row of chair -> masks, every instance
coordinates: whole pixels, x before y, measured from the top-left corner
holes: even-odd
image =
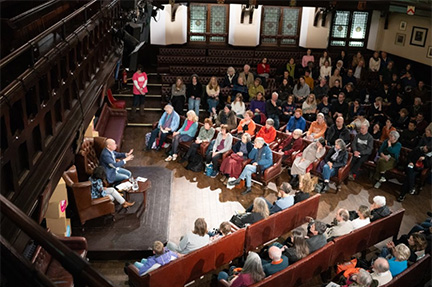
[[[148,286],[183,286],[189,282],[198,278],[228,263],[234,259],[242,256],[249,251],[253,250],[269,241],[279,237],[291,230],[305,223],[306,216],[316,218],[320,199],[320,195],[316,195],[287,209],[272,215],[267,218],[249,226],[238,230],[208,245],[188,254],[141,277],[137,272],[137,268],[128,267],[129,282],[133,287]]]
[[[303,284],[313,277],[320,274],[336,264],[344,262],[350,259],[352,255],[378,243],[394,235],[398,234],[400,226],[405,210],[401,209],[384,218],[380,219],[354,231],[346,235],[334,239],[328,243],[322,248],[313,253],[283,270],[275,274],[265,278],[264,280],[251,286],[299,286]]]

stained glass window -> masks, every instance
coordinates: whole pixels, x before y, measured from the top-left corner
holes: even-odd
[[[263,38],[262,41],[264,43],[276,43],[276,37],[278,33],[279,29],[280,12],[280,8],[278,7],[264,7],[263,11],[264,11],[263,15],[262,30],[262,35],[267,36],[276,36],[273,38]]]
[[[366,12],[354,12],[353,14],[351,27],[350,36],[351,39],[363,39],[365,38],[368,19],[368,13]]]
[[[210,33],[218,34],[222,34],[226,33],[226,25],[227,11],[227,7],[225,6],[211,6],[210,13]],[[220,36],[211,36],[210,38],[210,42],[224,42],[226,39],[226,37]]]
[[[190,7],[190,32],[193,33],[206,33],[207,15],[207,6],[203,5],[191,4]],[[190,37],[190,41],[206,41],[206,37],[204,36],[192,35]]]
[[[347,37],[348,25],[349,25],[350,13],[349,11],[336,11],[333,25],[332,30],[332,37],[335,38],[345,38]]]
[[[299,9],[285,8],[283,8],[283,12],[282,31],[282,35],[287,36],[296,36],[298,33],[298,31]],[[294,39],[282,39],[281,44],[289,44],[294,45],[296,44],[296,40]]]

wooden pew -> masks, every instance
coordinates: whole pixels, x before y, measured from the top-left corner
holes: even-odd
[[[215,241],[206,246],[179,258],[143,276],[139,276],[137,268],[132,265],[129,266],[127,270],[130,285],[135,287],[160,286],[183,286],[189,282],[228,263],[234,259],[243,255],[243,251],[246,229],[240,229],[233,233]]]
[[[393,278],[393,280],[386,284],[381,287],[393,287],[412,286],[410,287],[419,286],[424,286],[422,285],[418,285],[423,283],[425,279],[430,280],[431,261],[431,257],[428,253],[426,255],[404,271]]]

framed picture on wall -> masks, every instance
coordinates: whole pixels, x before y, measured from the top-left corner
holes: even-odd
[[[407,22],[403,21],[401,21],[400,24],[399,30],[405,31],[407,26]]]
[[[397,45],[404,46],[406,35],[407,34],[397,33],[396,34],[395,41],[395,45]]]
[[[428,58],[432,58],[432,46],[429,46],[427,52],[427,56]]]
[[[419,27],[414,26],[412,30],[411,38],[410,43],[412,45],[423,47],[425,46],[428,30],[427,28]]]

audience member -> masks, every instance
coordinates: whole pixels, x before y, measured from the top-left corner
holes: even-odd
[[[309,233],[307,238],[306,241],[309,247],[310,253],[311,253],[323,247],[327,242],[327,240],[324,234],[327,228],[325,224],[323,222],[319,221],[313,221],[309,223]]]
[[[375,140],[379,140],[381,136],[381,124],[379,122],[375,122],[369,129],[369,132]]]
[[[263,269],[267,277],[278,272],[288,267],[289,264],[288,259],[285,255],[282,254],[282,250],[279,247],[275,246],[271,246],[268,251],[269,259],[270,257],[271,261],[263,260],[262,261]]]
[[[279,99],[282,101],[286,101],[290,94],[291,95],[293,91],[293,90],[292,86],[289,83],[287,79],[283,79],[281,84],[279,85],[278,89]]]
[[[134,266],[138,268],[138,272],[140,276],[143,276],[148,270],[156,265],[162,266],[167,264],[179,257],[176,253],[170,250],[166,249],[161,241],[154,241],[152,250],[154,255],[147,258],[143,258],[140,262],[134,262]]]
[[[263,85],[261,85],[262,80],[260,79],[262,78],[256,78],[254,81],[254,83],[248,87],[248,95],[249,95],[248,99],[251,100],[255,98],[257,93],[259,92],[264,94],[265,92]]]
[[[431,123],[425,128],[424,133],[424,134],[421,138],[419,142],[418,146],[428,145],[432,144],[432,123]]]
[[[199,108],[200,106],[201,98],[203,94],[202,84],[198,81],[198,75],[194,73],[191,77],[191,84],[188,84],[186,90],[186,96],[188,100],[188,109],[190,110],[194,110],[196,115],[199,116]]]
[[[365,65],[365,63],[362,59],[354,69],[354,74],[353,74],[357,81],[356,80],[357,85],[360,85],[360,83],[365,81],[366,80],[367,72]]]
[[[302,57],[302,64],[303,68],[306,68],[309,62],[313,62],[315,61],[314,59],[314,55],[313,57],[311,49],[308,49],[306,53],[307,54]]]
[[[239,77],[234,85],[234,86],[232,89],[232,96],[234,97],[239,93],[241,93],[245,102],[248,102],[249,100],[249,95],[248,88],[244,81],[244,78]]]
[[[303,103],[302,105],[303,117],[308,121],[314,121],[316,118],[316,116],[317,102],[314,94],[310,94],[307,98]]]
[[[407,128],[403,130],[401,134],[400,135],[400,140],[399,140],[403,147],[406,147],[410,149],[414,149],[417,145],[419,141],[419,137],[418,133],[416,129],[416,125],[415,121],[410,121]]]
[[[383,126],[387,118],[384,113],[383,108],[383,99],[380,97],[376,97],[375,100],[374,104],[370,107],[368,117],[370,122],[377,123],[377,122],[381,124]]]
[[[354,69],[359,65],[361,61],[365,61],[363,56],[359,50],[353,57],[352,63],[351,67]]]
[[[280,118],[279,117],[282,111],[281,102],[278,98],[278,96],[279,96],[277,92],[273,92],[270,99],[266,101],[266,108],[265,108],[268,120],[269,119],[273,119],[274,123],[275,129],[279,129],[280,122]]]
[[[288,133],[292,133],[295,129],[299,129],[303,131],[305,131],[306,125],[306,121],[302,116],[302,110],[298,108],[295,110],[294,117],[290,117],[286,127],[286,132]]]
[[[214,241],[219,239],[230,234],[231,234],[231,224],[227,221],[225,221],[220,224],[219,229],[215,229],[215,228],[211,231],[208,232],[211,241]]]
[[[331,113],[332,107],[328,99],[329,99],[329,95],[324,95],[322,98],[321,102],[318,104],[317,109],[317,113],[321,113],[323,114],[327,124],[327,126],[330,126],[333,121],[332,121],[331,117]]]
[[[372,268],[373,272],[371,274],[372,279],[377,281],[378,283],[377,287],[383,286],[384,285],[390,282],[393,278],[391,273],[389,269],[390,269],[389,263],[388,263],[387,259],[380,257],[374,261]]]
[[[381,65],[380,70],[386,67],[387,67],[388,63],[393,60],[389,57],[388,58],[387,52],[383,51],[381,51]]]
[[[176,83],[172,85],[171,92],[171,102],[177,114],[182,115],[183,115],[183,110],[185,102],[186,90],[186,86],[183,81],[181,77],[177,77],[176,82]]]
[[[187,117],[182,126],[179,130],[173,133],[172,145],[168,156],[164,161],[176,161],[178,154],[178,146],[181,142],[185,142],[192,141],[195,136],[198,126],[198,117],[192,109],[187,112]]]
[[[337,211],[336,216],[334,221],[334,225],[328,228],[327,229],[324,234],[327,240],[347,234],[354,230],[352,223],[349,219],[349,214],[348,210],[342,208]]]
[[[222,182],[226,183],[227,179],[227,176],[236,178],[240,176],[243,166],[243,161],[248,159],[248,154],[253,150],[253,145],[251,142],[251,137],[249,133],[245,133],[241,136],[241,140],[236,142],[232,147],[232,153],[223,160],[220,169],[221,173],[224,175],[221,179]]]
[[[336,101],[338,96],[341,91],[342,93],[342,88],[341,83],[343,82],[338,79],[335,79],[334,84],[330,89],[329,88],[328,94],[331,100],[331,102]]]
[[[377,181],[374,186],[376,188],[380,188],[381,184],[387,181],[384,175],[386,171],[391,169],[395,167],[398,161],[401,147],[401,145],[398,141],[399,137],[399,133],[396,131],[391,131],[389,135],[389,139],[386,139],[382,144],[378,151],[379,158],[378,159],[374,176],[374,179]]]
[[[220,111],[216,119],[216,125],[219,126],[223,124],[225,124],[229,127],[228,128],[229,131],[236,128],[237,126],[237,118],[235,112],[232,111],[232,107],[230,104],[226,104],[223,110]]]
[[[267,58],[263,58],[259,64],[257,66],[257,72],[258,76],[265,79],[269,78],[270,72],[270,66],[268,63],[268,62]]]
[[[317,139],[324,136],[325,133],[327,129],[327,125],[325,121],[324,116],[322,113],[319,113],[318,112],[316,121],[312,122],[310,127],[306,135],[306,137],[308,140]]]
[[[324,159],[320,164],[320,167],[322,167],[322,174],[324,182],[323,186],[321,190],[321,194],[327,192],[329,188],[329,181],[331,177],[337,174],[339,169],[347,164],[348,157],[348,153],[346,149],[346,145],[344,141],[340,139],[336,139],[334,147],[329,150]]]
[[[289,62],[286,65],[286,70],[291,78],[293,79],[297,79],[298,77],[298,66],[295,62],[295,60],[294,58],[290,58]]]
[[[266,111],[265,109],[266,103],[262,93],[257,93],[256,99],[251,100],[250,109],[254,114],[253,119],[255,123],[262,124],[264,123],[266,118],[265,115]],[[262,119],[264,116],[264,120]]]
[[[337,79],[340,85],[340,82],[342,82],[342,77],[340,75],[340,71],[339,69],[335,69],[333,72],[333,75],[330,77],[329,82],[329,88],[331,88],[335,86],[335,82]]]
[[[131,177],[131,173],[129,170],[122,168],[126,163],[128,161],[133,160],[134,157],[132,148],[128,153],[123,153],[117,152],[117,143],[112,139],[110,138],[106,140],[106,147],[102,150],[99,161],[100,165],[104,168],[106,175],[108,183],[118,183]],[[120,161],[116,161],[117,159],[121,159]]]
[[[412,91],[412,93],[414,97],[418,97],[424,102],[430,101],[430,92],[426,87],[424,81],[422,81],[420,80],[417,85]]]
[[[411,120],[415,120],[416,117],[418,113],[422,112],[423,108],[423,103],[420,97],[415,97],[414,100],[413,104],[410,108],[409,110],[409,114],[411,118]]]
[[[337,101],[333,102],[332,103],[332,115],[335,120],[338,117],[342,117],[345,119],[347,116],[349,107],[347,102],[345,102],[345,95],[342,91],[341,93],[339,93]]]
[[[227,72],[224,78],[222,86],[223,88],[227,87],[229,88],[233,88],[234,84],[238,82],[237,81],[238,76],[236,73],[235,69],[231,66],[229,68],[228,66]]]
[[[324,138],[320,138],[315,142],[313,142],[306,147],[303,151],[301,156],[296,157],[291,168],[290,172],[292,177],[290,184],[293,186],[297,186],[298,182],[298,175],[304,175],[307,169],[311,163],[322,158],[326,151],[325,146],[324,148],[325,142]]]
[[[386,67],[381,69],[379,75],[381,83],[382,82],[386,82],[390,83],[392,80],[392,76],[395,71],[394,70],[394,66],[393,68],[394,62],[390,61],[386,66]]]
[[[349,109],[348,115],[348,119],[349,121],[353,121],[360,113],[361,112],[363,112],[363,118],[365,115],[365,113],[363,109],[360,104],[360,99],[358,98],[356,98],[350,106]],[[359,124],[358,127],[360,126]]]
[[[216,118],[217,114],[216,107],[218,106],[219,102],[220,87],[219,86],[216,77],[211,77],[210,81],[206,87],[207,101],[209,109],[210,117],[212,118]]]
[[[340,116],[336,118],[335,123],[327,129],[326,138],[326,144],[329,146],[334,146],[337,139],[341,139],[345,142],[350,142],[350,133],[349,131],[344,124],[344,118]]]
[[[145,96],[148,91],[147,86],[148,79],[147,75],[143,70],[143,66],[139,64],[137,67],[137,71],[134,73],[132,78],[133,82],[133,99],[132,114],[132,118],[136,117],[135,116],[136,110],[139,106],[140,111],[140,115],[143,116],[144,114],[144,108]]]
[[[428,128],[428,123],[425,121],[423,112],[419,112],[416,117],[415,122],[416,120],[416,130],[418,131],[419,135],[423,135],[426,131],[427,126]]]
[[[401,202],[404,200],[407,193],[414,194],[416,193],[415,187],[415,183],[416,177],[425,169],[429,169],[432,165],[432,144],[427,144],[429,145],[420,146],[413,149],[408,155],[408,164],[405,169],[405,174],[406,176],[398,201]]]
[[[339,55],[336,58],[334,62],[335,63],[339,62],[340,60],[342,63],[344,68],[347,68],[348,66],[348,55],[347,57],[346,52],[345,50],[341,50]]]
[[[250,67],[247,63],[245,66],[244,64],[243,71],[239,74],[239,78],[242,78],[243,80],[244,86],[245,84],[248,89],[251,85],[253,85],[255,79],[253,73],[250,72]]]
[[[365,116],[365,112],[362,110],[361,110],[358,115],[350,124],[347,128],[349,128],[350,129],[352,134],[356,135],[360,130],[362,125],[365,124],[369,127],[370,125],[369,121],[367,120]]]
[[[404,271],[408,266],[408,260],[411,254],[410,249],[406,245],[402,243],[396,246],[392,241],[386,244],[388,245],[382,249],[381,252],[380,257],[386,258],[387,256],[391,257],[388,260],[389,265],[389,269],[393,277],[394,277]]]
[[[304,78],[305,82],[309,87],[309,89],[311,92],[314,88],[314,80],[311,75],[311,71],[309,70],[305,70],[304,73]]]
[[[237,132],[237,133],[240,137],[243,133],[247,133],[251,136],[254,136],[256,127],[255,123],[252,119],[253,115],[252,111],[249,110],[244,113],[244,117],[240,122],[236,129],[231,132],[233,133]]]
[[[182,254],[187,254],[202,247],[203,247],[209,243],[209,237],[207,228],[207,224],[204,218],[199,218],[195,220],[194,226],[194,230],[186,233],[180,240],[179,246],[172,242],[167,242],[166,248],[174,252]]]
[[[241,93],[237,93],[235,99],[232,103],[232,111],[234,111],[237,117],[242,118],[243,118],[243,114],[244,114],[246,110],[245,105],[243,101],[243,97]]]
[[[351,221],[354,231],[356,229],[358,229],[367,225],[370,224],[370,212],[369,207],[364,205],[360,205],[357,211],[358,218],[355,219]]]
[[[180,121],[180,117],[174,110],[172,105],[169,104],[164,107],[164,113],[159,121],[157,126],[151,133],[150,139],[147,143],[146,150],[150,150],[152,147],[157,137],[159,140],[156,145],[156,150],[160,150],[166,139],[167,135],[174,132],[178,129]]]
[[[394,123],[395,128],[399,130],[402,130],[407,128],[408,127],[409,119],[409,114],[407,109],[406,108],[402,108],[401,110],[400,108],[399,114]]]
[[[264,219],[268,218],[269,214],[269,210],[268,205],[264,198],[260,197],[256,197],[253,202],[253,207],[251,212],[248,212],[241,217],[241,220],[243,224],[252,224]]]
[[[116,201],[121,204],[123,208],[127,208],[134,205],[134,202],[127,202],[122,196],[115,188],[111,187],[105,187],[103,182],[106,182],[106,174],[104,169],[102,166],[98,166],[93,170],[93,174],[88,178],[91,183],[91,199],[97,199],[105,196],[109,197],[111,201]]]
[[[235,180],[227,183],[231,185],[236,185],[240,184],[241,180],[246,180],[246,190],[241,194],[243,195],[247,194],[251,192],[251,187],[252,183],[251,181],[253,173],[261,174],[269,167],[273,164],[273,159],[272,152],[268,146],[265,142],[263,138],[257,136],[254,143],[254,149],[249,153],[248,157],[252,160],[250,164],[246,165],[239,177]]]
[[[328,61],[331,66],[331,57],[329,56],[327,51],[323,51],[323,57],[322,55],[319,59],[319,67],[323,66],[325,63],[325,61]]]
[[[224,271],[220,272],[218,276],[218,281],[225,281],[224,286],[239,287],[250,286],[260,281],[265,278],[265,274],[262,265],[261,260],[258,254],[254,252],[249,252],[244,265],[240,272],[235,274],[230,274]],[[235,266],[234,268],[230,268],[230,270],[235,270]],[[230,275],[232,276],[230,280]]]
[[[334,70],[339,70],[339,73],[341,77],[345,74],[346,68],[344,66],[344,61],[340,60],[338,60],[335,65]],[[342,80],[341,81],[342,83]]]
[[[266,124],[260,129],[256,135],[257,139],[259,137],[263,139],[264,139],[265,143],[269,144],[273,142],[275,140],[276,136],[276,130],[274,127],[274,123],[273,119],[269,118],[266,120]]]
[[[302,76],[299,78],[299,82],[294,86],[293,93],[295,97],[297,102],[303,102],[306,97],[310,94],[310,88],[307,83],[306,85],[305,79],[306,78]]]
[[[343,75],[342,78],[342,85],[344,86],[349,83],[356,83],[357,81],[358,80],[354,77],[353,73],[353,69],[349,68],[351,69],[348,69],[346,75]]]
[[[383,141],[389,138],[390,132],[395,131],[396,131],[396,129],[393,125],[393,122],[394,120],[390,118],[388,118],[385,123],[385,126],[382,128],[381,133],[380,141]]]
[[[373,143],[374,139],[368,132],[369,123],[363,123],[361,126],[360,131],[355,137],[352,143],[352,151],[353,155],[352,159],[351,168],[349,175],[349,180],[355,180],[361,166],[365,162],[366,162],[373,150]]]
[[[211,176],[213,178],[217,176],[219,169],[219,161],[222,157],[225,152],[229,151],[232,147],[232,136],[229,132],[229,127],[225,124],[221,124],[220,128],[220,132],[218,134],[216,139],[212,141],[207,151],[206,158],[206,164],[209,165],[212,161],[213,172]]]
[[[410,250],[411,254],[408,260],[410,263],[414,263],[425,256],[425,252],[428,245],[427,236],[423,233],[417,232],[413,232],[415,233],[408,234],[404,234],[397,240],[395,240],[396,236],[395,235],[393,241],[395,245],[397,245],[401,243],[405,244]]]
[[[195,154],[202,143],[210,143],[214,136],[215,130],[212,126],[212,122],[211,118],[206,118],[204,121],[204,125],[201,127],[198,135],[195,141],[192,143],[187,152],[179,162],[183,162],[190,159],[191,156]]]
[[[383,196],[375,196],[373,199],[373,203],[370,207],[371,215],[370,219],[371,221],[372,222],[385,217],[391,214],[391,212],[386,204],[386,198]]]
[[[379,57],[379,52],[377,51],[375,51],[369,61],[369,69],[370,71],[375,73],[379,72],[381,65],[381,59]]]
[[[294,102],[294,97],[292,94],[288,96],[287,101],[282,103],[282,108],[280,117],[280,121],[283,122],[287,123],[291,117],[295,112],[296,108],[296,104]]]
[[[310,254],[309,246],[308,245],[305,236],[305,231],[302,227],[298,227],[292,231],[290,237],[289,236],[290,242],[289,247],[285,245],[284,247],[280,246],[282,249],[283,253],[288,259],[289,264],[292,264],[296,262]]]
[[[322,79],[326,78],[325,79],[329,80],[331,75],[332,67],[329,62],[330,61],[325,61],[324,65],[320,67],[320,78]]]
[[[303,145],[303,141],[301,137],[302,133],[303,132],[299,129],[295,129],[292,134],[285,138],[278,146],[276,150],[280,151],[278,152],[283,152],[284,156],[283,154],[282,162],[288,165],[292,165],[292,155],[297,153],[302,149]]]

